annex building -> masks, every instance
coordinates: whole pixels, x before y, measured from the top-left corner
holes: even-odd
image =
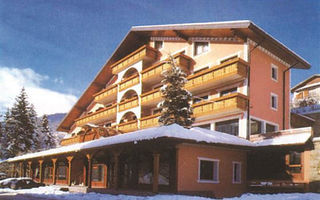
[[[251,190],[279,190],[283,189],[305,191],[310,190],[310,171],[320,169],[310,169],[310,152],[314,150],[312,128],[290,129],[290,68],[310,69],[309,63],[250,21],[223,22],[145,26],[132,27],[125,37],[88,87],[58,127],[58,131],[68,132],[68,136],[61,141],[61,147],[16,157],[7,160],[13,164],[13,176],[29,176],[42,183],[67,185],[88,190],[119,191],[145,191],[208,195],[218,197],[236,196]],[[157,106],[162,99],[160,90],[162,77],[161,73],[171,66],[166,62],[171,55],[187,75],[188,81],[184,87],[193,94],[192,104],[195,121],[192,129],[187,129],[175,124],[168,126],[159,126],[158,119],[161,112]]]

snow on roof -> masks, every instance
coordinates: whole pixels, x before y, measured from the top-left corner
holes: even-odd
[[[288,144],[298,144],[306,142],[311,135],[311,131],[301,135],[299,134],[279,136],[279,138],[267,139],[262,141],[256,142],[251,142],[245,139],[239,137],[216,131],[213,131],[197,127],[189,129],[184,128],[176,124],[171,124],[173,125],[165,126],[155,127],[136,131],[129,133],[113,136],[98,139],[86,142],[69,145],[34,153],[27,154],[8,159],[7,162],[12,162],[20,160],[32,159],[33,158],[53,155],[73,152],[77,152],[83,150],[118,144],[125,143],[142,141],[149,140],[153,140],[159,138],[173,138],[187,140],[191,140],[197,142],[204,142],[210,144],[225,144],[230,145],[252,147],[273,145]]]
[[[281,145],[288,145],[299,144],[303,144],[307,142],[307,141],[311,136],[311,132],[312,131],[298,134],[293,134],[283,135],[272,138],[254,142],[257,146],[264,146]]]

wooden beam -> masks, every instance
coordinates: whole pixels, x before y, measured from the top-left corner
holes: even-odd
[[[71,177],[72,165],[72,161],[74,157],[75,156],[69,156],[67,157],[68,163],[68,186],[71,186]]]
[[[179,37],[186,41],[190,40],[189,39],[189,37],[177,30],[173,30],[174,33]]]
[[[22,177],[23,177],[23,162],[20,162],[19,165],[19,176]]]
[[[154,193],[158,193],[158,189],[159,173],[159,162],[160,154],[158,153],[153,153],[153,185],[152,190]]]
[[[43,183],[43,171],[42,173],[43,169],[42,170],[43,166],[43,160],[39,160],[38,163],[39,161],[39,179],[40,183]]]
[[[91,188],[91,184],[92,180],[91,182],[92,176],[91,178],[92,174],[92,154],[86,154],[86,155],[88,162],[87,178],[87,184],[88,188]]]
[[[232,35],[239,38],[245,42],[247,41],[247,36],[238,30],[234,29],[231,29]]]
[[[33,179],[32,166],[32,161],[28,161],[29,175],[29,177]]]
[[[57,171],[56,167],[56,163],[57,159],[55,158],[53,159],[51,159],[53,164],[53,178],[52,176],[53,180],[53,183],[55,186],[56,182],[56,171]]]
[[[12,166],[12,177],[15,177],[16,175],[16,163],[13,163]]]

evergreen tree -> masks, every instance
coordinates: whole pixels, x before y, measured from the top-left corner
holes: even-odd
[[[16,97],[16,101],[13,106],[12,109],[7,112],[5,118],[5,131],[7,136],[6,139],[8,143],[7,149],[9,157],[18,155],[19,154],[28,152],[34,150],[38,142],[37,134],[35,134],[36,126],[36,113],[34,109],[32,104],[29,103],[27,99],[27,95],[23,87],[20,94]]]
[[[192,94],[188,91],[183,88],[186,82],[187,82],[186,75],[181,69],[175,62],[174,58],[171,56],[168,62],[171,66],[169,70],[163,72],[164,79],[162,80],[162,84],[164,85],[161,89],[162,96],[164,97],[164,101],[160,103],[161,115],[159,119],[159,123],[163,125],[169,125],[175,123],[187,128],[191,126],[194,120],[191,116],[193,113],[192,108],[189,103],[192,99]]]
[[[51,148],[55,146],[55,139],[51,130],[49,126],[49,122],[47,116],[48,115],[44,115],[41,121],[41,133],[43,137],[42,144],[42,148],[47,148],[45,149]]]

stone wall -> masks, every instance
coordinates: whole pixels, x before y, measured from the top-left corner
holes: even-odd
[[[309,189],[313,192],[320,192],[320,137],[318,137],[313,139],[314,147],[314,148],[310,153],[310,174],[309,178],[310,180],[310,184]]]

